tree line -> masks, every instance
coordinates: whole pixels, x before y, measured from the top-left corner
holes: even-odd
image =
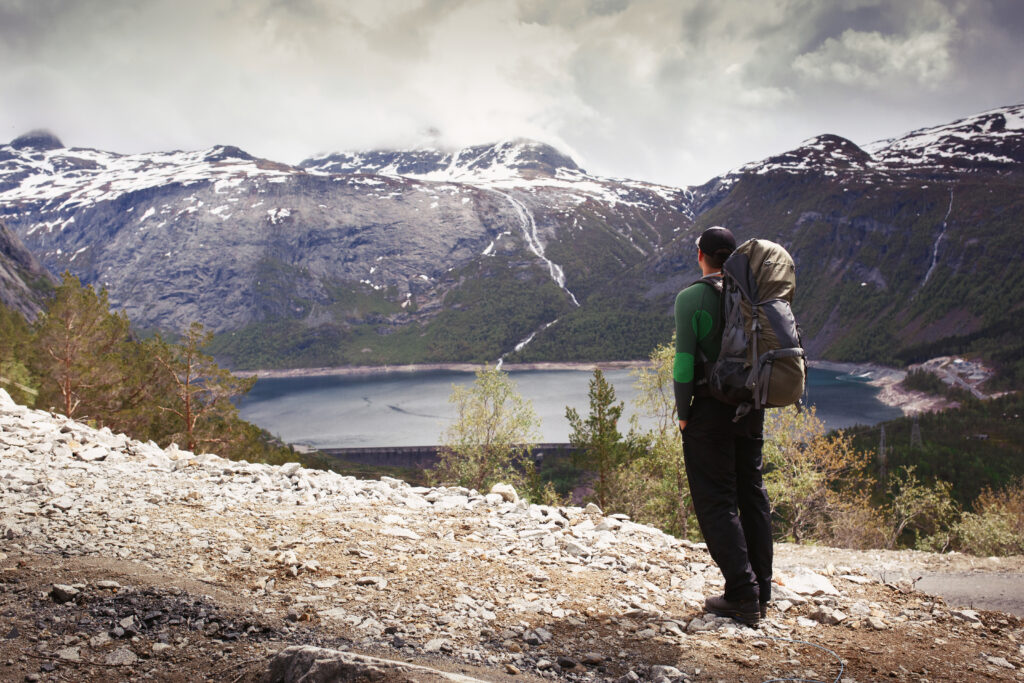
[[[203,350],[212,336],[197,322],[175,341],[156,335],[144,339],[134,332],[126,315],[110,311],[107,292],[82,285],[78,279],[66,272],[43,311],[32,324],[15,311],[0,306],[0,385],[17,401],[28,406],[48,410],[145,441],[149,439],[164,447],[174,443],[186,450],[211,450],[225,457],[275,463],[296,459],[295,453],[263,431],[239,418],[233,399],[247,392],[256,380],[240,378],[221,368]]]

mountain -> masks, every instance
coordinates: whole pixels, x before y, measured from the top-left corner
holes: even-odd
[[[545,144],[529,140],[519,139],[506,141],[493,145],[482,145],[447,152],[431,149],[401,151],[377,150],[361,153],[337,153],[311,158],[301,163],[300,167],[327,173],[346,173],[376,174],[409,177],[425,180],[462,180],[467,181],[506,180],[511,175],[523,177],[556,177],[561,170],[585,175],[572,158]]]
[[[69,268],[85,282],[107,287],[112,302],[142,327],[176,330],[197,319],[217,332],[216,353],[237,368],[470,360],[639,359],[671,335],[672,299],[697,276],[692,238],[707,225],[726,224],[742,239],[756,236],[777,240],[792,251],[798,267],[797,313],[811,356],[856,361],[907,362],[945,353],[977,352],[1024,379],[1022,229],[1024,210],[1024,106],[1016,104],[861,147],[838,135],[822,134],[787,152],[750,163],[696,187],[682,189],[591,175],[567,155],[544,143],[520,139],[461,149],[378,150],[320,155],[293,166],[254,157],[237,148],[127,155],[67,147],[49,133],[32,133],[0,147],[0,216],[54,272]]]
[[[860,361],[907,362],[947,353],[978,352],[1024,380],[1023,322],[1024,280],[1024,105],[998,109],[863,147],[833,134],[817,137],[788,152],[743,166],[694,190],[695,231],[716,224],[729,226],[739,238],[764,237],[780,242],[792,252],[798,268],[796,311],[811,356]],[[674,291],[685,282],[694,255],[692,241],[680,236],[649,261],[615,279],[592,298],[602,306],[585,312],[587,317],[610,319],[623,307],[668,311]],[[567,344],[581,326],[569,316],[521,355],[525,359],[542,357]]]
[[[138,327],[180,330],[196,319],[218,333],[219,356],[238,366],[408,362],[431,360],[493,360],[582,303],[611,276],[640,263],[692,223],[689,192],[675,188],[592,176],[550,146],[522,139],[456,151],[419,150],[324,156],[291,166],[254,157],[232,146],[201,151],[123,155],[91,149],[67,148],[53,135],[32,133],[0,148],[0,214],[53,271],[71,270],[86,283],[107,287],[112,305],[125,311]]]
[[[0,225],[0,305],[18,311],[31,321],[41,312],[47,292],[51,290],[55,282],[52,276],[45,268],[24,246],[19,238],[1,222]]]

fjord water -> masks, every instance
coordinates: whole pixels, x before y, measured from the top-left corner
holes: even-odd
[[[443,370],[358,377],[341,376],[261,378],[240,404],[240,415],[289,443],[324,448],[437,445],[441,433],[454,417],[454,409],[448,400],[453,384],[470,385],[474,379],[473,373]],[[582,370],[513,370],[508,374],[541,418],[541,442],[567,442],[570,429],[564,414],[567,406],[574,407],[584,418],[588,412],[588,385],[593,373]],[[900,416],[900,411],[878,402],[876,388],[851,376],[827,370],[810,369],[807,401],[816,406],[817,413],[829,428],[841,428],[856,424],[872,424]],[[627,405],[624,418],[620,423],[620,431],[628,431],[627,417],[633,413],[632,405],[636,395],[635,380],[630,370],[609,370],[604,375],[614,385],[617,397]]]

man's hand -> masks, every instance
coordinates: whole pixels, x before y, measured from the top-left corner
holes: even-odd
[[[678,420],[680,432],[685,431],[687,424],[687,420]]]

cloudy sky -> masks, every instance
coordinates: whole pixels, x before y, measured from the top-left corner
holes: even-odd
[[[0,0],[0,141],[40,127],[55,131],[67,144],[125,152],[199,148],[232,143],[260,156],[293,163],[319,152],[432,144],[451,147],[514,137],[538,138],[568,151],[590,172],[681,185],[699,184],[733,167],[789,149],[817,133],[836,133],[862,144],[999,106],[1024,102],[1024,1],[1005,0]]]

